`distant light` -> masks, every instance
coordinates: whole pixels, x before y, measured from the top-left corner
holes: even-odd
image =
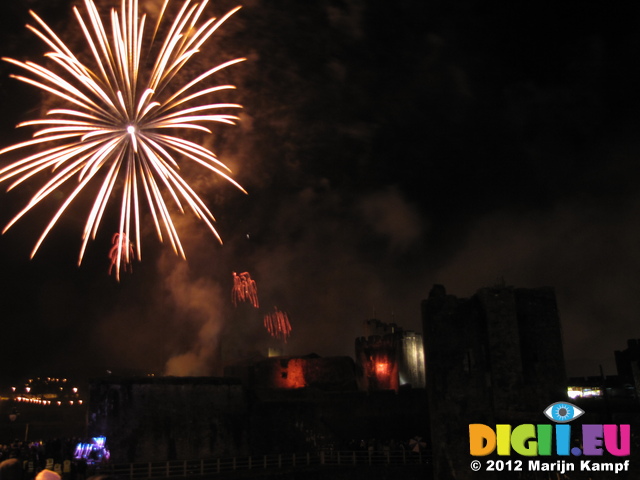
[[[582,398],[601,397],[602,395],[602,391],[600,387],[590,387],[572,386],[567,387],[567,393],[570,399]]]

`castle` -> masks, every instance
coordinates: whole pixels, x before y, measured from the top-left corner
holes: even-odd
[[[443,286],[436,284],[422,304],[423,335],[375,319],[364,322],[366,335],[355,340],[355,360],[350,357],[284,356],[254,358],[243,364],[227,366],[223,378],[105,378],[94,381],[91,387],[89,434],[107,436],[114,462],[144,461],[306,451],[324,448],[349,449],[366,439],[389,443],[416,437],[427,438],[427,449],[433,457],[434,478],[477,478],[469,468],[469,423],[512,424],[544,422],[543,410],[555,401],[567,401],[568,383],[564,364],[561,325],[553,288],[524,289],[501,285],[481,289],[467,299],[448,294]],[[638,353],[637,343],[631,342],[627,350],[617,354],[620,367],[631,378],[637,377]],[[591,403],[586,410],[597,416],[601,403]],[[638,418],[638,402],[635,396],[629,414]],[[483,478],[492,478],[489,472],[483,472]]]

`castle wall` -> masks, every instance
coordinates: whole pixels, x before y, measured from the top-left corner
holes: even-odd
[[[360,338],[356,340],[356,360],[360,374],[358,380],[359,388],[364,391],[391,390],[398,390],[399,385],[397,349],[396,343],[393,333],[382,336],[377,335],[366,338]]]
[[[515,289],[508,287],[481,288],[472,298],[462,299],[447,294],[443,286],[434,286],[429,297],[422,305],[427,371],[427,381],[435,471],[436,477],[476,478],[468,467],[468,424],[473,423],[495,424],[500,423],[516,424],[532,422],[550,403],[566,398],[566,383],[560,324],[553,289]]]
[[[426,384],[426,367],[424,353],[424,347],[422,335],[412,332],[405,332],[400,339],[399,366],[399,385],[409,384],[416,388],[425,388]]]
[[[250,382],[251,386],[257,388],[295,389],[309,387],[319,388],[325,390],[356,390],[355,368],[354,361],[349,357],[329,357],[305,356],[303,357],[274,357],[258,361],[252,367],[253,371]]]
[[[518,328],[523,369],[523,380],[530,390],[530,398],[535,403],[529,403],[527,408],[535,410],[541,403],[548,405],[566,396],[566,373],[564,361],[562,330],[554,290],[549,287],[533,289],[514,289],[514,296],[516,301]]]
[[[169,460],[256,455],[268,453],[301,453],[323,448],[350,449],[362,440],[384,442],[406,443],[415,436],[425,438],[428,434],[428,416],[426,408],[426,390],[412,389],[397,393],[391,390],[369,393],[351,390],[324,390],[310,387],[295,389],[253,389],[242,386],[239,381],[232,379],[200,377],[163,377],[159,378],[124,379],[108,378],[92,382],[89,415],[89,436],[105,435],[113,463],[140,462],[160,462]]]
[[[247,401],[244,391],[238,381],[231,379],[181,377],[162,377],[164,378],[105,379],[93,382],[90,389],[90,407],[88,429],[91,436],[105,435],[107,439],[113,462],[146,461],[164,461],[179,458],[197,458],[244,454],[247,450],[247,428],[246,421]]]
[[[627,349],[620,351],[615,351],[615,358],[618,375],[622,377],[627,381],[634,385],[636,398],[640,398],[640,339],[628,339],[627,344]]]
[[[422,335],[411,331],[405,331],[393,324],[387,325],[377,320],[370,320],[365,322],[365,326],[368,331],[378,333],[363,337],[357,338],[355,343],[356,361],[358,373],[358,387],[364,391],[391,390],[398,391],[399,387],[405,385],[410,385],[414,388],[425,388],[425,362]]]

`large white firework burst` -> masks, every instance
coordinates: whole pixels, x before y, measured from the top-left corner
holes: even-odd
[[[50,172],[45,182],[16,216],[6,226],[3,233],[28,212],[66,182],[75,182],[75,186],[59,207],[34,246],[32,257],[68,206],[95,177],[97,183],[97,192],[84,228],[78,262],[81,263],[89,239],[95,239],[106,207],[116,188],[122,190],[118,233],[135,240],[136,252],[140,260],[140,206],[145,197],[161,242],[166,235],[177,254],[186,257],[164,197],[171,198],[181,211],[187,206],[202,220],[220,241],[219,235],[213,225],[214,217],[200,197],[180,175],[179,161],[194,161],[242,189],[229,175],[229,169],[207,148],[175,135],[176,129],[200,130],[211,133],[204,125],[210,122],[235,123],[237,116],[218,112],[241,107],[230,103],[207,103],[205,99],[216,91],[236,88],[230,85],[211,86],[210,77],[222,69],[245,59],[240,58],[213,67],[186,83],[175,86],[177,74],[211,36],[239,7],[235,8],[219,19],[213,18],[202,20],[207,3],[185,0],[163,40],[155,40],[171,0],[165,0],[153,32],[145,32],[146,15],[140,14],[137,0],[122,0],[120,11],[114,8],[110,12],[111,31],[107,30],[93,1],[85,0],[86,18],[74,7],[75,16],[89,48],[93,68],[86,67],[36,13],[30,12],[39,27],[26,26],[53,50],[44,56],[54,62],[56,71],[30,61],[24,62],[9,58],[2,59],[27,71],[29,76],[11,75],[15,78],[45,91],[64,101],[69,108],[51,108],[44,118],[24,122],[17,126],[37,126],[32,139],[1,150],[0,154],[24,148],[46,147],[1,169],[0,181],[12,180],[9,190],[43,172]],[[119,276],[120,259],[129,261],[130,249],[118,247],[116,267]]]

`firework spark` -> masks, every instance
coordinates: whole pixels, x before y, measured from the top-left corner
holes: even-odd
[[[232,290],[232,299],[235,306],[240,302],[250,302],[254,308],[259,308],[257,288],[256,282],[253,280],[248,272],[237,274],[233,271],[233,276],[234,284]]]
[[[111,275],[114,267],[116,267],[116,279],[119,280],[119,275],[121,266],[124,265],[125,271],[133,272],[131,264],[134,256],[134,252],[133,243],[129,241],[124,233],[115,233],[112,238],[112,247],[109,252],[108,256],[111,262],[109,267],[108,274]]]
[[[264,325],[270,335],[276,338],[281,338],[286,343],[292,329],[290,323],[287,313],[281,311],[276,307],[274,307],[274,312],[269,313],[264,316]]]
[[[141,204],[145,197],[160,241],[167,237],[177,255],[186,257],[165,199],[170,198],[182,214],[185,205],[221,240],[213,224],[215,219],[204,202],[180,174],[179,160],[193,161],[227,180],[244,192],[243,188],[229,176],[230,170],[207,148],[166,132],[175,129],[197,130],[212,133],[204,124],[215,122],[234,124],[239,117],[219,112],[242,107],[231,103],[209,103],[205,99],[216,92],[236,88],[231,85],[210,86],[208,79],[217,72],[244,59],[235,59],[209,69],[186,84],[174,85],[177,74],[211,36],[239,7],[235,8],[219,19],[202,20],[207,1],[196,3],[185,1],[162,42],[155,41],[170,0],[165,0],[154,31],[148,35],[145,29],[146,15],[140,15],[137,0],[122,0],[120,11],[110,10],[111,32],[106,28],[92,0],[85,0],[85,16],[74,6],[74,12],[92,59],[93,69],[82,63],[40,17],[30,11],[38,26],[26,26],[53,50],[45,55],[54,64],[56,72],[31,61],[24,62],[9,58],[2,59],[22,69],[30,76],[12,75],[16,79],[36,87],[64,101],[67,107],[48,110],[45,118],[25,122],[17,125],[38,127],[32,139],[1,150],[0,154],[22,149],[46,145],[46,149],[29,155],[0,169],[0,182],[10,180],[9,190],[43,172],[50,171],[48,178],[27,204],[6,226],[3,233],[28,212],[64,184],[75,178],[75,185],[51,219],[32,250],[32,258],[47,235],[70,204],[95,178],[97,192],[85,225],[78,261],[80,265],[89,240],[95,238],[109,200],[117,188],[122,190],[118,233],[124,238],[135,238],[138,260],[141,254],[140,236]],[[127,245],[118,242],[118,256],[126,256]]]

